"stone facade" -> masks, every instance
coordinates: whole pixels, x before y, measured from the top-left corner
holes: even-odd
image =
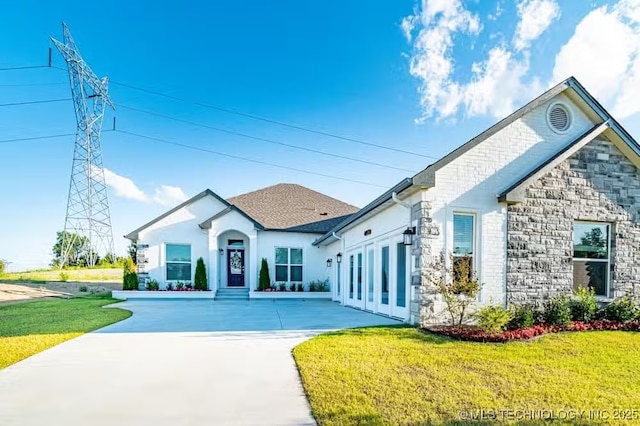
[[[573,292],[573,226],[575,221],[605,222],[611,224],[611,263],[609,296],[614,298],[629,293],[640,299],[640,171],[610,141],[599,138],[588,144],[549,173],[528,185],[524,202],[508,206],[507,245],[507,302],[516,303],[531,302],[540,303],[547,298]]]
[[[440,236],[440,229],[433,221],[431,215],[431,204],[427,201],[422,201],[413,205],[411,214],[413,223],[418,223],[412,247],[411,253],[415,260],[412,278],[413,296],[410,303],[410,318],[412,323],[422,326],[438,322],[438,293],[430,278],[432,274],[432,266],[436,259],[432,243]]]

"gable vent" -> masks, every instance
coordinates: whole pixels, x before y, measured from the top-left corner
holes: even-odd
[[[553,104],[549,109],[547,118],[550,126],[554,131],[562,133],[567,131],[571,125],[571,116],[569,110],[564,105],[560,104]]]

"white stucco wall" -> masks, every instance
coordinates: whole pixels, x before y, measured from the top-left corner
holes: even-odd
[[[441,235],[434,245],[435,251],[445,250],[449,254],[453,249],[453,213],[473,213],[476,217],[476,263],[479,279],[483,286],[481,292],[481,303],[503,303],[505,299],[506,277],[506,207],[497,203],[497,195],[588,130],[595,124],[562,93],[522,117],[436,172],[436,186],[424,192],[425,199],[431,202],[433,222],[440,228]],[[559,100],[570,108],[573,119],[572,127],[564,134],[558,134],[549,127],[546,120],[548,106]]]
[[[166,287],[165,243],[173,243],[190,244],[192,265],[191,272],[193,281],[196,262],[199,257],[203,257],[206,264],[209,255],[207,231],[199,228],[199,224],[226,207],[218,200],[211,196],[206,196],[166,217],[140,232],[138,238],[138,244],[148,244],[147,254],[148,260],[146,270],[149,274],[149,278],[157,280],[161,284],[161,288]],[[211,286],[211,279],[208,285]],[[211,276],[208,272],[209,280]]]
[[[322,281],[329,278],[331,286],[332,276],[331,275],[332,268],[327,268],[326,261],[330,257],[325,247],[316,247],[311,244],[322,234],[267,231],[258,231],[258,248],[259,258],[257,262],[256,278],[258,275],[262,257],[267,258],[271,280],[275,284],[275,247],[292,248],[303,248],[303,281],[306,289],[309,282],[318,280]]]

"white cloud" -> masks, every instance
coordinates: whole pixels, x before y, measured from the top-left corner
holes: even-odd
[[[487,58],[472,64],[469,81],[454,80],[455,65],[453,56],[454,38],[463,37],[476,38],[483,28],[478,16],[466,10],[460,0],[423,0],[420,7],[402,22],[401,26],[407,39],[412,43],[413,51],[410,57],[410,73],[420,81],[419,90],[422,116],[415,121],[422,122],[431,117],[442,118],[453,118],[461,109],[469,116],[489,114],[501,117],[511,112],[516,105],[530,98],[541,86],[538,79],[527,78],[529,67],[529,47],[531,42],[541,35],[551,22],[559,16],[559,9],[553,0],[525,0],[518,6],[519,16],[518,31],[512,46],[500,41],[489,50]],[[532,14],[532,6],[543,7],[543,17]],[[502,13],[498,7],[496,14]]]
[[[153,197],[151,197],[142,190],[129,178],[120,175],[108,169],[104,168],[104,173],[106,184],[114,190],[116,196],[124,198],[148,203],[154,202],[164,206],[171,206],[176,205],[188,198],[184,192],[180,187],[167,185],[161,185],[155,188]]]
[[[112,188],[113,188],[117,196],[124,198],[147,202],[150,200],[145,193],[130,179],[119,175],[108,169],[103,168],[106,184]]]
[[[579,79],[604,105],[609,107],[614,116],[624,118],[640,112],[640,38],[640,0],[624,0],[611,7],[604,6],[590,12],[577,26],[571,38],[560,50],[556,57],[553,72],[553,81],[558,82],[572,75]]]
[[[186,200],[188,197],[180,187],[166,185],[162,185],[155,189],[155,193],[153,197],[153,201],[159,204],[167,206],[171,206],[176,205]]]
[[[513,46],[518,51],[529,48],[531,42],[538,38],[552,23],[552,22],[560,17],[560,9],[555,0],[524,0],[517,5],[517,12],[520,19],[516,28]]]

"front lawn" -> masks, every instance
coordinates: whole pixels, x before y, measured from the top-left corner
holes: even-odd
[[[116,300],[104,295],[95,295],[59,300],[51,300],[30,302],[4,306],[0,306],[0,369],[67,340],[74,338],[85,333],[128,318],[132,312],[117,308],[103,309],[102,306],[116,302]]]
[[[640,332],[608,331],[564,333],[544,336],[533,341],[504,343],[480,343],[455,341],[407,327],[381,327],[346,330],[318,336],[297,346],[293,351],[314,416],[320,425],[381,424],[397,425],[432,424],[468,424],[472,418],[488,421],[501,420],[507,423],[521,423],[533,418],[532,424],[545,423],[540,418],[556,417],[561,419],[560,423],[580,424],[593,423],[598,416],[607,423],[628,419],[628,424],[638,424],[640,418]]]

